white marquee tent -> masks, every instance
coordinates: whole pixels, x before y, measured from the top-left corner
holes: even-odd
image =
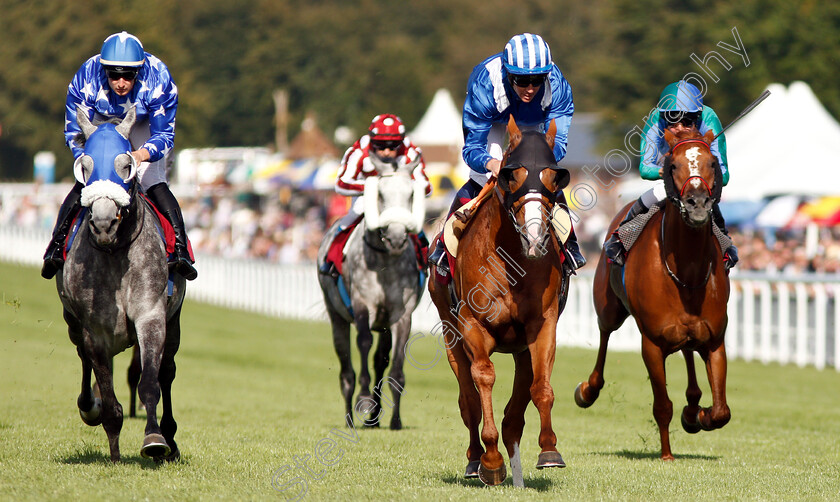
[[[825,109],[806,83],[797,80],[786,88],[777,82],[766,87],[772,93],[765,101],[726,131],[728,159],[731,168],[730,181],[723,191],[723,201],[758,200],[768,196],[787,194],[813,196],[840,194],[840,125]]]

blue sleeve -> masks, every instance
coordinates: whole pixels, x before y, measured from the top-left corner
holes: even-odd
[[[150,137],[142,146],[150,152],[150,162],[154,162],[164,157],[174,146],[175,123],[178,101],[178,90],[165,64],[155,57],[146,53],[150,71],[147,83],[149,90],[146,95],[147,99],[145,105],[149,115]]]
[[[83,154],[83,150],[75,141],[76,136],[82,132],[77,122],[77,107],[80,107],[88,113],[88,119],[93,119],[94,103],[89,97],[95,98],[98,88],[98,84],[91,69],[91,62],[98,64],[92,57],[82,65],[76,73],[68,86],[65,108],[65,121],[64,128],[65,142],[71,150],[75,159]]]
[[[492,93],[492,86],[487,75],[487,70],[480,64],[473,71],[468,82],[467,94],[464,105],[462,123],[465,143],[462,152],[465,163],[473,170],[480,173],[488,172],[484,165],[493,157],[487,152],[487,139],[494,120],[498,115]]]
[[[555,157],[557,162],[563,159],[567,154],[568,135],[574,111],[574,105],[571,87],[555,64],[550,76],[550,80],[552,95],[551,105],[546,115],[546,128],[548,127],[550,120],[555,119],[557,127],[557,132],[555,136],[554,151]]]

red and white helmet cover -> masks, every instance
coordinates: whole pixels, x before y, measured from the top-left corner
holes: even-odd
[[[375,117],[369,126],[370,140],[403,140],[405,136],[405,127],[402,121],[398,116],[391,114],[380,114]]]

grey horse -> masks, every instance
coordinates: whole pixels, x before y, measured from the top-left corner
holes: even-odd
[[[102,424],[108,437],[111,462],[120,461],[119,436],[123,421],[123,410],[114,393],[112,358],[135,343],[140,349],[142,370],[138,394],[145,408],[147,421],[141,455],[159,462],[176,460],[181,457],[174,438],[177,426],[172,414],[171,385],[175,376],[174,356],[178,349],[180,337],[180,313],[185,293],[185,279],[176,273],[169,282],[166,246],[161,236],[160,223],[145,198],[137,194],[136,169],[127,138],[137,115],[132,107],[123,120],[93,125],[81,109],[76,114],[85,140],[85,154],[78,158],[73,169],[77,179],[86,185],[82,192],[83,218],[79,217],[78,230],[63,267],[56,276],[56,283],[70,337],[82,362],[82,384],[77,403],[82,420],[93,427]],[[91,370],[95,376],[101,398],[95,395],[91,386]],[[163,415],[158,425],[156,409],[162,393]]]
[[[404,365],[406,344],[410,334],[412,312],[417,306],[425,285],[425,272],[420,270],[410,234],[420,232],[425,214],[424,186],[421,181],[412,180],[410,173],[419,161],[395,169],[393,165],[381,162],[372,154],[371,159],[380,175],[367,178],[364,193],[364,219],[351,234],[345,246],[345,259],[340,279],[319,273],[319,280],[332,328],[334,346],[340,362],[340,389],[345,401],[347,425],[353,425],[353,396],[357,379],[351,360],[350,323],[356,324],[357,344],[361,358],[360,391],[355,408],[367,427],[378,427],[382,409],[382,393],[390,386],[393,400],[384,399],[393,410],[389,428],[395,430],[401,429],[400,400],[405,384]],[[379,332],[379,341],[373,357],[375,377],[373,396],[370,389],[371,379],[368,369],[368,356],[373,343],[372,331]],[[318,253],[318,268],[323,265],[333,235],[337,233],[337,223],[329,229]],[[390,375],[384,376],[390,360]],[[342,297],[350,299],[349,309]]]

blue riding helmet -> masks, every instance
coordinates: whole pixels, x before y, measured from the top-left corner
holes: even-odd
[[[502,54],[503,65],[509,74],[520,75],[545,74],[551,71],[552,61],[550,49],[543,39],[538,35],[527,33],[514,36],[507,44]]]
[[[145,53],[142,44],[138,38],[124,31],[114,34],[105,39],[101,49],[100,58],[101,65],[108,67],[117,67],[138,68],[143,65],[145,58]]]
[[[700,112],[703,108],[703,97],[698,88],[692,84],[684,80],[669,84],[661,93],[658,104],[658,108],[660,112]]]

